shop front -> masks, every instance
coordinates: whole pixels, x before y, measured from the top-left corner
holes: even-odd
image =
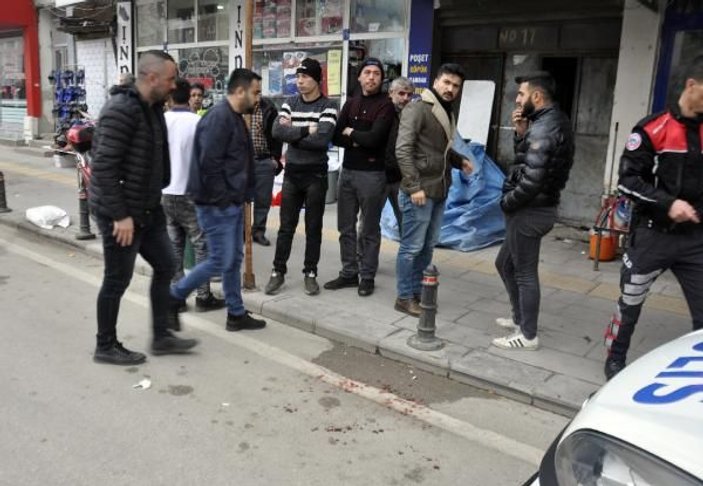
[[[514,81],[515,76],[530,71],[549,70],[557,80],[559,105],[571,118],[576,138],[576,156],[569,183],[564,193],[560,210],[560,220],[581,226],[591,224],[599,208],[603,187],[603,175],[608,161],[608,147],[619,53],[623,8],[623,0],[575,0],[570,2],[543,0],[529,4],[512,0],[495,0],[491,2],[442,0],[437,13],[433,56],[442,62],[457,62],[465,68],[468,79],[494,81],[496,86],[493,112],[491,117],[487,151],[505,170],[513,161],[513,130],[511,124],[511,114],[514,109],[517,86]]]
[[[388,80],[405,73],[409,36],[410,0],[255,0],[253,15],[253,51],[252,68],[262,76],[263,95],[280,105],[285,97],[296,94],[295,71],[303,57],[315,57],[324,68],[322,87],[325,94],[341,103],[345,97],[356,90],[357,66],[367,57],[378,57],[385,65]],[[225,95],[227,76],[235,66],[232,46],[239,40],[233,38],[233,25],[242,14],[229,0],[135,0],[137,53],[152,49],[165,49],[177,60],[181,74],[191,81],[204,84],[214,101]]]
[[[39,78],[39,57],[36,13],[31,0],[20,0],[12,7],[0,10],[0,138],[19,140],[25,138],[31,138],[37,134],[38,120],[41,115],[41,94]]]

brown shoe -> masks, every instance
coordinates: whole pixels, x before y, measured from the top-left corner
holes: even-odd
[[[422,311],[421,307],[419,305],[413,298],[407,299],[402,299],[398,298],[395,303],[394,309],[398,311],[402,312],[415,317],[419,317]]]

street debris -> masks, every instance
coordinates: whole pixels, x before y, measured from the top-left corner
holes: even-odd
[[[66,211],[56,206],[47,205],[27,209],[25,213],[26,219],[33,224],[43,229],[52,230],[56,225],[66,229],[70,224],[70,217]]]
[[[150,388],[152,384],[150,379],[145,378],[133,386],[133,389],[140,390],[145,390]]]

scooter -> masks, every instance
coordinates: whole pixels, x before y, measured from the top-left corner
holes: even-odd
[[[88,191],[91,175],[91,157],[90,153],[95,125],[93,121],[86,115],[83,120],[74,124],[63,133],[59,133],[55,138],[55,143],[57,147],[57,153],[64,155],[71,155],[75,157],[76,161],[79,203],[79,212],[80,220],[79,231],[75,238],[79,240],[86,240],[93,239],[97,236],[90,230],[90,214],[88,202]]]

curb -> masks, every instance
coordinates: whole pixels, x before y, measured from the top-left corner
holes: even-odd
[[[243,299],[247,308],[260,315],[322,337],[397,361],[403,362],[424,370],[486,391],[493,394],[534,406],[538,408],[569,417],[577,413],[585,399],[598,389],[599,385],[534,367],[475,348],[470,348],[449,342],[442,351],[434,352],[421,352],[407,346],[406,339],[415,332],[404,327],[338,309],[330,308],[322,311],[310,308],[309,301],[290,294],[268,296],[260,292],[243,291]],[[11,214],[6,216],[0,216],[0,224],[33,236],[56,242],[98,258],[102,256],[100,240],[79,241],[74,239],[75,232],[70,229],[43,230]],[[138,258],[134,272],[143,276],[151,276],[151,268]],[[364,324],[363,332],[359,333],[344,325],[351,319],[355,319]],[[537,384],[523,380],[522,376],[540,376],[544,381]],[[566,386],[574,393],[567,397],[562,391]],[[555,390],[553,383],[559,383]],[[477,361],[482,365],[476,366]]]

